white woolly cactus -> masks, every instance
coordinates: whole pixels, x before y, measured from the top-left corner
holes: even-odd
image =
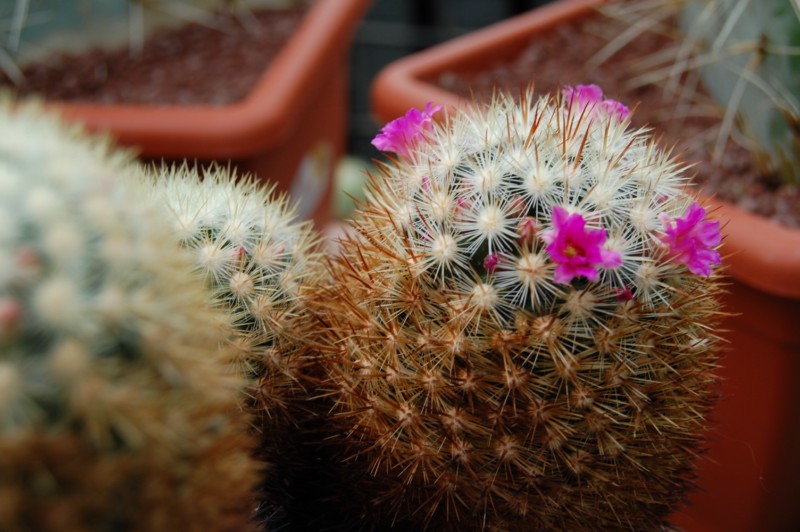
[[[112,151],[106,140],[86,137],[28,103],[0,101],[0,500],[0,530],[142,530],[247,529],[251,522],[256,472],[248,421],[240,406],[244,378],[233,369],[231,349],[224,348],[233,330],[227,315],[212,308],[203,282],[191,273],[191,259],[168,229],[168,219],[126,182],[134,178],[129,154]]]
[[[298,425],[302,423],[306,393],[303,369],[310,359],[305,354],[304,342],[315,322],[310,319],[304,298],[309,286],[317,283],[322,270],[320,257],[316,250],[318,238],[310,222],[298,222],[293,208],[285,196],[279,196],[252,178],[238,178],[230,170],[220,166],[199,169],[182,166],[152,168],[145,184],[154,201],[171,214],[171,224],[181,244],[192,252],[195,269],[212,289],[214,305],[230,314],[238,331],[234,341],[245,371],[252,380],[248,392],[251,396],[250,407],[256,415],[260,442],[259,459],[267,465],[257,519],[268,522],[270,528],[277,528],[286,517],[288,496],[285,492],[300,466],[293,439]]]
[[[251,178],[238,179],[229,169],[215,165],[202,171],[185,165],[151,170],[147,185],[153,197],[171,213],[172,225],[181,243],[193,253],[195,268],[212,288],[215,305],[226,309],[231,315],[238,331],[237,342],[250,375],[271,382],[261,382],[259,388],[264,394],[262,405],[271,416],[283,409],[281,398],[295,386],[299,361],[291,346],[298,346],[297,337],[305,334],[310,324],[304,317],[305,305],[302,296],[305,287],[313,283],[321,262],[315,250],[317,239],[310,222],[298,222],[293,208],[285,196],[278,196]]]
[[[328,350],[326,387],[334,401],[332,417],[341,457],[354,461],[354,480],[369,497],[358,511],[367,516],[374,509],[377,529],[402,518],[436,529],[659,529],[692,482],[692,460],[700,450],[706,414],[711,404],[717,346],[714,325],[719,319],[717,274],[719,227],[685,189],[687,180],[680,168],[645,132],[629,129],[626,106],[604,98],[596,86],[578,86],[555,98],[534,99],[529,91],[520,102],[500,93],[487,105],[457,112],[439,125],[432,120],[438,108],[429,106],[388,124],[374,144],[399,156],[372,178],[362,210],[354,221],[355,235],[342,243],[342,256],[331,264],[331,282],[317,299]]]

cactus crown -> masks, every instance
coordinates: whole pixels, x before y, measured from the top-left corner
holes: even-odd
[[[696,241],[693,251],[706,254],[707,261],[679,253],[670,246],[669,228],[693,213],[701,219],[705,213],[684,190],[688,182],[679,165],[656,147],[644,131],[631,131],[627,126],[627,109],[603,97],[595,85],[566,89],[563,102],[526,95],[520,105],[508,96],[499,96],[480,113],[462,113],[450,118],[446,127],[416,127],[423,139],[412,139],[415,148],[392,167],[384,166],[381,179],[389,185],[380,187],[376,179],[369,193],[368,212],[402,228],[412,253],[410,269],[433,284],[470,298],[488,290],[492,316],[506,322],[516,308],[544,314],[577,290],[601,291],[610,301],[625,295],[649,308],[672,299],[681,286],[693,283],[691,272],[710,275],[710,266],[720,261],[711,248],[720,242],[717,234],[706,244]],[[377,233],[373,236],[379,243],[386,238]]]
[[[342,442],[344,456],[365,462],[372,482],[364,491],[375,496],[365,509],[388,502],[388,513],[456,529],[495,527],[553,529],[657,526],[680,499],[691,478],[691,460],[700,444],[705,413],[711,401],[716,338],[710,328],[719,316],[715,301],[718,227],[685,190],[686,180],[677,164],[642,131],[628,129],[627,109],[591,86],[571,88],[556,97],[534,98],[529,90],[518,103],[509,95],[497,94],[488,105],[458,111],[437,125],[430,106],[387,125],[378,144],[399,154],[372,178],[352,236],[343,242],[342,256],[331,264],[332,283],[318,299],[330,349],[327,386],[336,402],[334,422],[340,432],[352,435]]]

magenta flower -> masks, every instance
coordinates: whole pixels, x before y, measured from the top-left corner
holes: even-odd
[[[592,104],[596,104],[602,101],[603,97],[603,91],[599,86],[592,84],[590,85],[578,85],[574,87],[570,86],[565,87],[562,91],[566,104],[574,106],[586,106]]]
[[[696,202],[689,206],[683,217],[672,219],[664,213],[659,217],[664,225],[664,235],[661,240],[668,246],[670,258],[687,266],[689,271],[697,275],[707,276],[711,275],[711,266],[718,265],[722,262],[719,253],[713,248],[719,245],[721,241],[719,221],[704,221],[706,210]]]
[[[499,257],[497,253],[491,253],[486,256],[483,262],[483,266],[488,273],[493,273],[500,261]]]
[[[393,152],[403,157],[409,158],[410,154],[408,150],[416,144],[423,135],[424,131],[432,129],[432,116],[442,109],[441,105],[432,106],[432,102],[427,102],[424,112],[414,108],[410,109],[405,115],[387,123],[376,137],[371,142],[377,149],[386,152]]]
[[[610,250],[604,248],[607,238],[605,229],[594,229],[586,228],[586,222],[580,213],[570,213],[562,207],[554,206],[552,213],[553,228],[542,232],[542,238],[548,244],[546,250],[557,265],[554,274],[554,282],[562,284],[568,284],[576,277],[584,277],[590,281],[595,281],[598,276],[598,267],[607,268],[615,268],[620,266],[622,262],[619,252]]]
[[[618,120],[623,120],[630,115],[630,109],[625,105],[615,100],[611,99],[606,99],[600,104],[606,113],[612,116],[616,116]]]
[[[562,91],[565,103],[569,106],[582,108],[588,106],[593,106],[593,111],[600,109],[604,110],[609,115],[615,116],[620,120],[625,119],[630,113],[630,109],[622,103],[612,99],[604,99],[603,92],[599,86],[593,84],[591,85],[578,85],[574,87],[569,86],[565,87]]]

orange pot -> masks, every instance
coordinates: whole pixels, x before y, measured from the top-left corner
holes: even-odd
[[[709,451],[701,466],[699,482],[701,489],[691,495],[686,508],[673,520],[689,531],[712,531],[800,530],[800,505],[796,504],[800,488],[800,230],[788,229],[719,201],[708,200],[724,224],[724,251],[731,283],[723,305],[734,315],[725,322],[728,345],[722,362],[720,391],[724,397],[715,410],[709,435]],[[383,122],[402,116],[410,107],[423,108],[428,101],[454,108],[470,102],[427,81],[444,72],[480,72],[484,66],[511,59],[533,40],[557,25],[590,14],[603,0],[561,0],[394,62],[381,71],[371,86],[372,112]]]
[[[90,130],[110,132],[122,145],[136,147],[143,158],[233,162],[241,171],[255,173],[259,178],[276,182],[281,190],[289,191],[299,203],[300,217],[314,219],[319,228],[328,220],[334,167],[345,146],[348,88],[347,64],[352,35],[359,20],[370,4],[371,0],[317,0],[309,10],[296,31],[247,97],[240,102],[223,106],[161,106],[82,104],[62,103],[56,104],[64,116],[85,123]]]

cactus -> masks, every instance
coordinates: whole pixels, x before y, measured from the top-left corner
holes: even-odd
[[[321,273],[321,261],[316,249],[318,239],[310,223],[296,221],[294,211],[285,196],[278,196],[251,177],[239,178],[228,169],[215,165],[203,170],[184,166],[153,167],[145,183],[152,198],[172,215],[170,219],[179,241],[193,253],[195,269],[212,289],[214,306],[224,309],[232,316],[237,332],[234,342],[244,371],[252,381],[250,407],[255,414],[261,448],[257,456],[268,468],[262,489],[259,519],[276,528],[285,520],[289,496],[285,490],[301,460],[291,443],[296,423],[300,422],[305,396],[303,367],[307,360],[303,353],[301,340],[310,335],[310,327],[314,325],[307,313],[304,294]]]
[[[630,43],[638,34],[650,32],[675,38],[675,44],[642,59],[642,72],[631,72],[631,85],[660,84],[667,94],[676,95],[683,103],[700,104],[696,112],[704,113],[708,102],[723,110],[711,156],[712,162],[719,167],[725,167],[724,156],[733,141],[746,147],[768,181],[789,186],[800,185],[800,99],[800,77],[796,75],[800,67],[800,4],[795,0],[653,0],[647,3],[618,0],[603,6],[602,11],[612,18],[619,19],[625,26],[595,58],[595,62],[602,61]],[[699,87],[709,94],[697,93]]]
[[[746,0],[685,0],[680,19],[687,41],[696,54],[692,61],[699,66],[702,82],[711,94],[727,111],[722,132],[729,132],[735,120],[739,120],[752,145],[752,150],[766,173],[780,175],[787,184],[800,185],[800,75],[800,8],[795,0],[769,0],[757,2]],[[721,153],[725,136],[720,136],[717,146],[717,154]]]
[[[706,418],[716,396],[712,389],[719,341],[714,329],[721,316],[718,304],[719,222],[705,220],[705,210],[692,198],[682,168],[643,131],[629,128],[627,107],[603,97],[598,87],[577,87],[555,97],[536,98],[528,90],[517,104],[509,94],[498,94],[487,104],[457,111],[438,125],[432,118],[440,108],[429,106],[388,124],[374,144],[397,155],[370,178],[365,201],[353,222],[353,234],[343,240],[341,255],[330,262],[330,278],[314,302],[323,327],[318,339],[327,373],[321,387],[332,397],[330,446],[348,466],[349,489],[334,488],[333,501],[361,519],[351,527],[384,529],[396,523],[439,530],[506,529],[518,530],[661,529],[693,483],[696,456],[701,452]]]
[[[168,230],[169,220],[130,184],[136,171],[129,153],[113,151],[108,140],[90,137],[42,112],[38,105],[5,100],[0,103],[0,445],[0,528],[4,530],[244,530],[251,528],[257,465],[251,456],[254,443],[249,431],[250,420],[241,405],[245,378],[237,371],[229,344],[234,329],[227,314],[211,307],[209,291],[192,271],[192,259]]]

